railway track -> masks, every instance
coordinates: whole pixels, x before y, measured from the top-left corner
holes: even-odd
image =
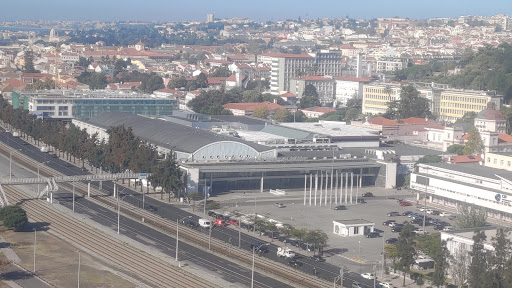
[[[190,244],[199,249],[207,250],[205,247],[211,246],[211,252],[219,253],[231,260],[235,260],[241,264],[247,265],[252,262],[252,252],[234,247],[227,249],[226,242],[218,239],[212,238],[210,243],[207,235],[201,232],[182,225],[180,228],[180,239],[185,240]],[[320,278],[310,276],[285,265],[263,257],[257,257],[257,261],[255,261],[255,268],[261,273],[274,276],[284,280],[291,285],[305,287],[331,287],[332,283]],[[176,231],[176,222],[161,217],[143,209],[137,208],[130,204],[120,200],[121,212],[126,216],[138,221],[143,217],[145,223],[172,237]],[[97,189],[93,189],[91,184],[91,196],[89,200],[107,208],[111,209],[116,207],[117,203],[115,197],[104,197],[107,195]],[[35,169],[37,161],[16,150],[12,154],[12,158],[24,166]],[[58,176],[63,174],[43,164],[40,168],[40,174],[45,177]],[[80,182],[74,182],[75,191],[79,194],[87,195],[87,184]],[[0,142],[0,149],[5,155],[10,147]],[[61,187],[71,190],[73,185],[70,183],[59,183]]]
[[[135,273],[158,287],[213,287],[216,286],[194,275],[189,274],[184,271],[142,251],[128,245],[124,245],[117,239],[113,239],[104,233],[93,228],[79,221],[74,218],[59,212],[48,206],[45,202],[38,199],[32,199],[24,193],[13,187],[6,187],[4,188],[12,203],[20,203],[32,220],[51,223],[50,229],[71,241],[74,242],[122,267]]]

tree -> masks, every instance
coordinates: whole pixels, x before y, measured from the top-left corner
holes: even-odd
[[[417,160],[414,165],[416,171],[418,167],[418,164],[434,163],[438,163],[442,162],[442,160],[441,156],[435,155],[425,155]]]
[[[388,107],[386,114],[390,119],[394,119],[398,121],[404,119],[411,117],[427,118],[432,116],[429,105],[428,99],[420,96],[420,92],[412,85],[408,85],[406,86],[402,86],[400,94],[400,100],[394,101],[389,102]]]
[[[263,100],[262,94],[255,90],[247,90],[243,92],[242,97],[242,101],[246,103],[262,102]]]
[[[304,239],[308,244],[312,244],[315,246],[315,250],[320,247],[325,246],[328,240],[328,235],[324,232],[321,230],[318,229],[314,230],[308,231],[304,237]]]
[[[159,163],[154,170],[155,170],[150,177],[150,181],[158,186],[162,187],[161,199],[163,199],[163,192],[169,194],[169,202],[172,192],[175,198],[179,198],[184,188],[183,173],[178,164],[175,153],[171,152],[172,153],[167,154],[165,160]]]
[[[200,88],[206,88],[208,84],[208,81],[206,75],[202,72],[197,76],[196,80],[197,86]]]
[[[489,259],[489,263],[492,263],[491,270],[487,272],[490,273],[489,278],[492,279],[493,283],[490,287],[511,287],[506,285],[505,280],[506,271],[507,267],[507,262],[510,258],[511,254],[511,243],[509,239],[510,232],[502,228],[498,228],[496,232],[496,237],[492,237],[492,245],[494,250],[490,252]]]
[[[307,235],[307,230],[303,228],[299,228],[301,229],[292,229],[291,234],[292,236],[300,241],[302,241],[305,237],[306,233]]]
[[[80,55],[79,60],[77,63],[78,65],[83,67],[86,68],[92,63],[91,59],[90,59],[83,57],[81,57]]]
[[[384,248],[384,254],[386,259],[388,258],[392,259],[393,266],[392,264],[392,266],[395,270],[396,272],[396,260],[399,256],[397,248],[395,245],[389,244],[391,245],[386,245]]]
[[[469,132],[469,135],[464,147],[463,151],[464,155],[480,154],[482,152],[483,146],[482,141],[480,135],[478,131],[475,127],[472,127]]]
[[[457,287],[461,288],[466,285],[469,278],[470,256],[468,251],[462,245],[458,245],[450,259],[451,273],[451,278],[453,282]]]
[[[193,202],[193,206],[192,204],[193,212],[195,209],[195,201],[196,201],[200,200],[204,198],[204,195],[203,195],[197,191],[193,191],[195,192],[188,193],[187,196],[189,202],[189,204],[191,199]]]
[[[463,149],[464,151],[464,145],[456,144],[452,144],[454,145],[450,145],[447,149],[447,152],[450,153],[459,155],[463,155],[464,154]]]
[[[26,89],[27,90],[48,90],[55,89],[56,87],[56,83],[50,77],[46,77],[44,81],[39,80],[34,83],[27,86]]]
[[[13,230],[17,231],[22,227],[28,222],[28,219],[26,213],[21,207],[17,206],[7,206],[0,210],[0,220],[4,221],[3,222],[3,225],[8,228],[12,228]]]
[[[35,69],[33,61],[34,59],[33,51],[31,50],[27,50],[24,54],[24,61],[23,72],[28,73],[38,73],[41,72]]]
[[[405,274],[410,272],[410,268],[414,263],[416,254],[415,245],[415,234],[413,231],[413,226],[409,223],[407,223],[402,230],[399,235],[397,245],[396,245],[398,253],[398,257],[399,261],[396,265],[399,270],[403,271],[403,286],[405,286]]]
[[[288,122],[293,121],[293,115],[292,115],[285,109],[279,109],[274,113],[273,118],[276,120],[280,122]]]
[[[216,70],[211,73],[209,73],[209,76],[212,77],[228,77],[232,75],[231,71],[228,69],[224,67],[218,67]]]
[[[265,119],[267,118],[269,114],[269,110],[267,106],[261,106],[257,108],[253,111],[253,112],[252,116],[255,117]]]
[[[471,264],[469,268],[470,281],[471,287],[492,287],[489,285],[492,279],[489,279],[488,268],[488,254],[484,247],[484,241],[486,240],[486,236],[483,231],[477,230],[473,237],[473,248],[470,253],[471,259]]]
[[[457,218],[457,227],[461,229],[482,227],[486,225],[487,212],[484,208],[478,207],[474,205],[461,204],[459,210],[459,214]]]
[[[168,82],[167,88],[172,89],[176,89],[183,88],[187,86],[187,80],[183,77],[179,77],[181,78],[175,78]]]
[[[303,109],[313,107],[320,106],[320,103],[317,92],[316,87],[311,84],[307,84],[309,85],[306,85],[303,93],[301,99],[300,97],[300,102],[299,107]]]
[[[153,91],[165,88],[163,80],[159,75],[153,74],[152,74],[147,81],[142,81],[140,88],[143,92],[151,94]]]

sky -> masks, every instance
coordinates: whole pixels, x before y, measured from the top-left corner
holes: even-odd
[[[230,0],[119,0],[88,0],[84,1],[70,0],[1,0],[0,21],[45,20],[76,20],[80,21],[89,20],[114,21],[179,21],[206,20],[206,13],[213,13],[218,19],[237,17],[243,17],[258,21],[274,21],[300,18],[305,19],[330,18],[342,18],[346,16],[358,19],[368,19],[384,17],[400,17],[414,19],[424,19],[436,17],[455,17],[463,15],[474,15],[489,16],[499,14],[505,14],[512,15],[512,1],[508,0],[406,0],[368,0],[364,1],[330,0],[260,0],[252,1]]]

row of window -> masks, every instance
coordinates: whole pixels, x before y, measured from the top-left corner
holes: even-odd
[[[504,166],[505,162],[503,159],[500,159],[499,161],[500,165],[499,163],[500,166]],[[498,160],[497,158],[493,158],[493,164],[496,165],[498,164]],[[508,160],[510,161],[507,161],[507,166],[510,167],[511,167],[512,163],[512,161]],[[488,157],[487,160],[488,163],[491,163],[491,157]]]
[[[505,206],[512,206],[507,200],[507,202],[503,201],[498,202],[494,200],[491,200],[484,198],[476,196],[473,196],[468,194],[447,189],[442,187],[430,186],[432,188],[450,193],[464,196],[464,197],[476,199],[486,202],[491,203],[497,204]]]
[[[465,103],[447,102],[441,102],[441,106],[444,107],[452,107],[466,109],[478,110],[480,111],[486,108],[486,105],[477,105]]]
[[[468,103],[476,103],[487,104],[487,102],[490,101],[486,98],[467,97],[463,96],[454,96],[444,95],[442,92],[441,94],[441,101],[445,100],[448,101],[454,101]]]

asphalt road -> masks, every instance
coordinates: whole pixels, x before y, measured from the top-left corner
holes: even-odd
[[[2,132],[0,137],[0,141],[4,142],[28,156],[66,175],[84,175],[90,173],[75,167],[70,167],[65,161],[53,157],[48,153],[42,153],[38,148],[31,145],[23,145],[24,141],[7,133]],[[299,252],[296,257],[302,265],[296,268],[308,274],[325,279],[331,282],[340,275],[340,267],[324,262],[317,262]],[[197,222],[200,217],[149,197],[145,197],[145,207],[152,206],[157,208],[156,214],[174,221],[181,218],[189,216]],[[126,230],[129,236],[138,241],[141,239],[136,235],[142,233],[149,239],[159,239],[154,246],[164,251],[169,251],[163,243],[173,240],[157,231],[146,226],[132,221],[135,228],[131,230]],[[216,227],[212,232],[212,236],[228,243],[238,243],[238,231],[225,227]],[[84,199],[80,199],[76,201],[82,205],[81,213],[99,214],[108,215],[107,219],[117,219],[111,216],[116,212],[106,210]],[[237,265],[224,260],[214,260],[207,252],[202,252],[195,258],[209,259],[215,263],[222,263],[234,274],[244,273],[250,276],[250,272],[246,269],[235,270]],[[358,273],[346,272],[344,276],[344,286],[350,287],[352,281],[357,281],[368,287],[373,287],[373,281],[362,278]],[[258,274],[254,279],[266,287],[287,287],[286,285],[275,280]],[[260,256],[287,264],[288,260],[277,256],[277,245],[271,243],[268,247],[269,252]],[[250,250],[250,244],[260,242],[261,239],[242,233],[241,241],[243,248]],[[108,194],[113,194],[113,182],[103,182],[103,190]],[[192,252],[195,248],[182,244],[184,255],[190,255],[190,259],[194,259]],[[54,197],[63,197],[59,201],[66,205],[64,200],[69,199],[71,195],[60,192]],[[139,194],[139,192],[125,187],[121,195]],[[109,221],[101,217],[96,217],[98,222],[108,226],[112,225]],[[228,281],[234,280],[228,271],[222,272],[222,277]],[[125,197],[124,201],[137,205],[137,201],[130,197]],[[210,264],[203,265],[204,269],[211,269]],[[123,218],[121,224],[126,227],[125,221],[131,221]],[[203,233],[209,232],[204,228]],[[197,260],[198,265],[202,262]]]

